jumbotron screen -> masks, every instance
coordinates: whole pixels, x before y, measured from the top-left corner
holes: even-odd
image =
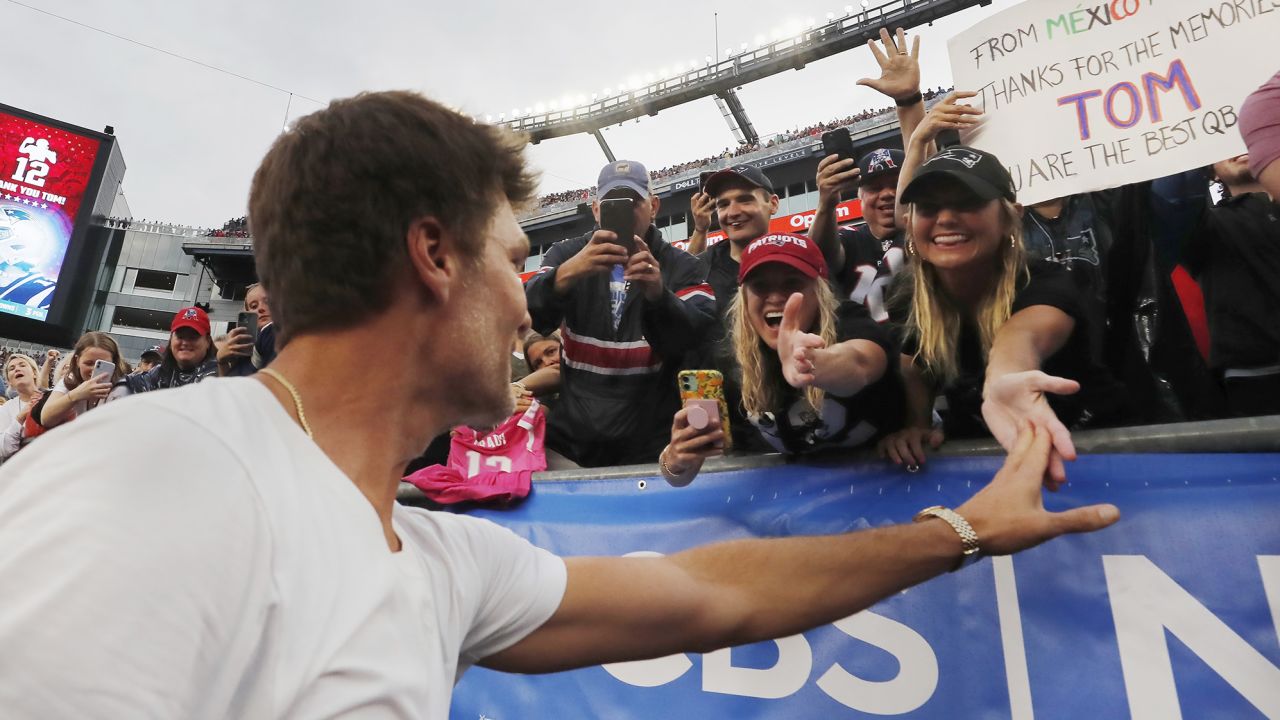
[[[42,321],[47,318],[82,201],[90,184],[101,142],[97,139],[0,111],[0,312]]]

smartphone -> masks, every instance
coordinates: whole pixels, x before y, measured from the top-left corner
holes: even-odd
[[[617,237],[616,243],[626,249],[629,255],[635,253],[634,232],[635,221],[634,212],[634,200],[630,198],[615,198],[600,201],[600,229],[615,233]]]
[[[114,363],[109,361],[97,360],[94,365],[91,376],[93,378],[97,378],[105,375],[105,381],[110,382],[112,381],[116,367]]]
[[[716,370],[685,370],[678,373],[677,381],[681,399],[686,407],[698,407],[706,411],[709,416],[713,412],[718,414],[724,434],[724,448],[727,452],[732,446],[732,439],[727,400],[724,393],[724,382],[722,374]]]
[[[718,172],[717,170],[711,170],[709,171],[704,171],[699,174],[699,192],[705,192],[706,185],[709,178]]]
[[[841,159],[856,159],[856,152],[848,129],[841,127],[824,133],[821,137],[825,155],[836,155]]]
[[[237,319],[237,326],[247,330],[251,339],[255,344],[258,337],[258,318],[257,313],[245,311],[238,314]]]

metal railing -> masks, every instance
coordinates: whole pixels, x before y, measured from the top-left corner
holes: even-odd
[[[1258,417],[1091,430],[1072,433],[1072,440],[1079,454],[1206,453],[1280,453],[1280,415]],[[815,458],[798,457],[790,458],[779,454],[745,455],[711,459],[705,463],[700,474],[779,466],[798,462],[815,461],[823,463],[873,460],[879,458],[873,447],[845,453],[827,453]],[[533,475],[534,482],[554,482],[659,477],[661,469],[655,464],[636,465],[540,472]],[[1005,452],[993,439],[970,441],[948,441],[930,455],[937,457],[966,457],[999,455]],[[429,502],[419,489],[402,482],[397,499],[406,504],[421,505]]]

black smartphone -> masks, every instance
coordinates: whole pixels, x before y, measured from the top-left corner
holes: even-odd
[[[629,255],[635,253],[634,232],[635,219],[634,214],[634,200],[630,198],[615,198],[600,201],[600,229],[615,233],[617,237],[616,243],[626,249]]]
[[[237,326],[243,328],[248,331],[252,341],[256,343],[258,336],[258,321],[257,313],[245,311],[238,314],[237,319]]]
[[[841,159],[855,159],[856,152],[848,129],[841,127],[824,133],[821,137],[825,156],[836,155]]]
[[[712,170],[708,171],[704,171],[699,174],[699,192],[701,193],[705,192],[707,182],[712,175],[716,174],[717,170]]]

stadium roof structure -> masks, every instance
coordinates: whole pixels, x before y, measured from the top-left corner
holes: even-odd
[[[731,129],[742,132],[740,142],[759,142],[733,90],[740,86],[787,70],[803,68],[806,64],[864,44],[878,35],[881,28],[916,27],[970,7],[990,5],[991,0],[892,0],[870,8],[863,0],[862,8],[854,12],[854,6],[846,6],[846,15],[802,30],[791,36],[771,41],[718,62],[708,56],[706,65],[574,107],[502,120],[496,124],[528,134],[534,144],[543,140],[580,133],[594,134],[606,155],[612,155],[599,132],[602,128],[710,96],[718,97],[727,119],[732,115]]]

